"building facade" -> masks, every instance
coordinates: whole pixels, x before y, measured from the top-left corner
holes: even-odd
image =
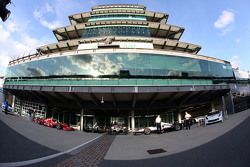
[[[185,28],[174,25],[168,24],[168,14],[148,11],[144,5],[122,4],[102,5],[94,6],[90,12],[79,13],[69,16],[70,25],[52,30],[58,42],[37,48],[37,53],[10,61],[5,78],[4,87],[8,97],[12,99],[15,110],[24,116],[29,107],[33,107],[41,115],[45,117],[54,117],[61,121],[77,126],[82,130],[95,123],[108,128],[114,121],[125,125],[132,131],[136,128],[154,125],[155,116],[160,114],[164,122],[182,121],[184,112],[188,111],[194,116],[206,113],[214,109],[219,109],[230,112],[230,98],[227,98],[231,87],[226,83],[235,79],[230,62],[198,54],[202,46],[180,41]]]

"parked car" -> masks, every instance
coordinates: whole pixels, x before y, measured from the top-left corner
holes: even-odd
[[[43,125],[43,122],[45,118],[37,117],[35,117],[33,121],[38,124]]]
[[[39,124],[53,128],[57,128],[59,130],[61,129],[67,131],[74,131],[74,128],[70,127],[69,124],[64,123],[60,122],[53,118],[46,118],[48,119],[36,117],[34,120],[34,122],[38,123]]]
[[[204,125],[205,123],[205,116],[197,116],[199,117],[195,117],[194,119],[197,125],[200,126]]]
[[[110,131],[109,133],[112,134],[126,134],[124,135],[128,134],[128,130],[127,127],[122,124],[118,123],[115,123],[111,126]]]
[[[11,106],[9,104],[8,107],[7,112],[12,112],[13,110]],[[2,110],[4,113],[5,108],[5,104],[3,102],[2,106]]]
[[[211,112],[206,115],[205,118],[205,125],[218,122],[223,122],[223,116],[222,111],[220,111],[216,110],[216,111]]]
[[[105,127],[101,126],[99,126],[97,122],[93,125],[89,123],[86,125],[85,131],[87,132],[102,133],[106,131]]]
[[[196,123],[203,121],[205,118],[205,116],[197,116],[199,117],[195,117],[194,119]]]
[[[70,127],[69,124],[58,122],[56,126],[56,127],[59,131],[61,129],[65,131],[74,131],[74,128]]]
[[[52,118],[46,118],[48,119],[43,118],[40,123],[41,124],[45,126],[51,127],[52,128],[56,128],[57,124],[58,123],[56,119]]]

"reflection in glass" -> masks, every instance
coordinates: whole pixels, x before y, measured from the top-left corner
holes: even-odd
[[[44,59],[25,63],[8,67],[6,77],[30,77],[53,76],[60,76],[81,75],[92,76],[96,77],[101,76],[118,76],[120,73],[120,71],[127,71],[132,76],[146,76],[153,77],[151,76],[170,77],[214,77],[218,78],[223,77],[233,77],[232,69],[230,64],[223,64],[209,61],[190,58],[184,57],[155,54],[137,53],[104,53],[102,54],[88,54],[65,56]]]
[[[85,28],[83,32],[83,38],[97,37],[102,36],[139,36],[148,37],[150,36],[150,32],[148,28],[148,27],[130,26],[107,26],[103,27],[99,27]]]
[[[109,14],[107,15],[99,15],[91,16],[88,21],[90,22],[93,21],[98,21],[113,20],[141,20],[146,21],[146,17],[143,15],[127,14]]]

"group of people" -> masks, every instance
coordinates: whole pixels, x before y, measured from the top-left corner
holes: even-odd
[[[192,119],[190,118],[192,118],[191,114],[190,114],[187,112],[185,112],[185,116],[184,125],[185,128],[190,130],[190,128],[192,124]],[[158,115],[155,120],[156,125],[157,129],[157,133],[162,133],[162,130],[161,127],[162,129],[161,124],[161,119],[160,115]]]

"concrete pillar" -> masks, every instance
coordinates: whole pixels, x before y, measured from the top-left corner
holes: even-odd
[[[97,114],[93,113],[94,117],[93,118],[93,125],[92,126],[96,124],[97,120],[96,122],[96,115]]]
[[[130,116],[128,114],[128,130],[130,130],[131,125]]]
[[[231,100],[232,108],[232,113],[235,113],[234,107],[233,96],[231,91],[230,90],[230,95],[229,95]]]
[[[214,103],[212,101],[211,104],[211,110],[212,112],[216,110],[215,107]]]
[[[15,96],[13,94],[12,101],[12,105],[11,105],[14,112],[15,110]]]
[[[80,117],[81,117],[80,120],[80,131],[83,131],[84,127],[84,115],[83,117],[84,113],[84,109],[82,107]]]
[[[19,111],[18,111],[20,116],[22,116],[23,101],[22,100],[18,100],[20,101],[20,107]]]
[[[47,118],[47,110],[48,112],[47,108],[48,108],[47,106],[43,107],[42,111],[43,109],[44,112],[44,118]]]
[[[131,110],[131,127],[133,133],[135,129],[135,121],[134,110]]]
[[[181,112],[178,112],[178,123],[181,123]]]
[[[227,109],[226,108],[225,98],[226,97],[222,96],[222,103],[223,115],[226,120],[228,117]]]

